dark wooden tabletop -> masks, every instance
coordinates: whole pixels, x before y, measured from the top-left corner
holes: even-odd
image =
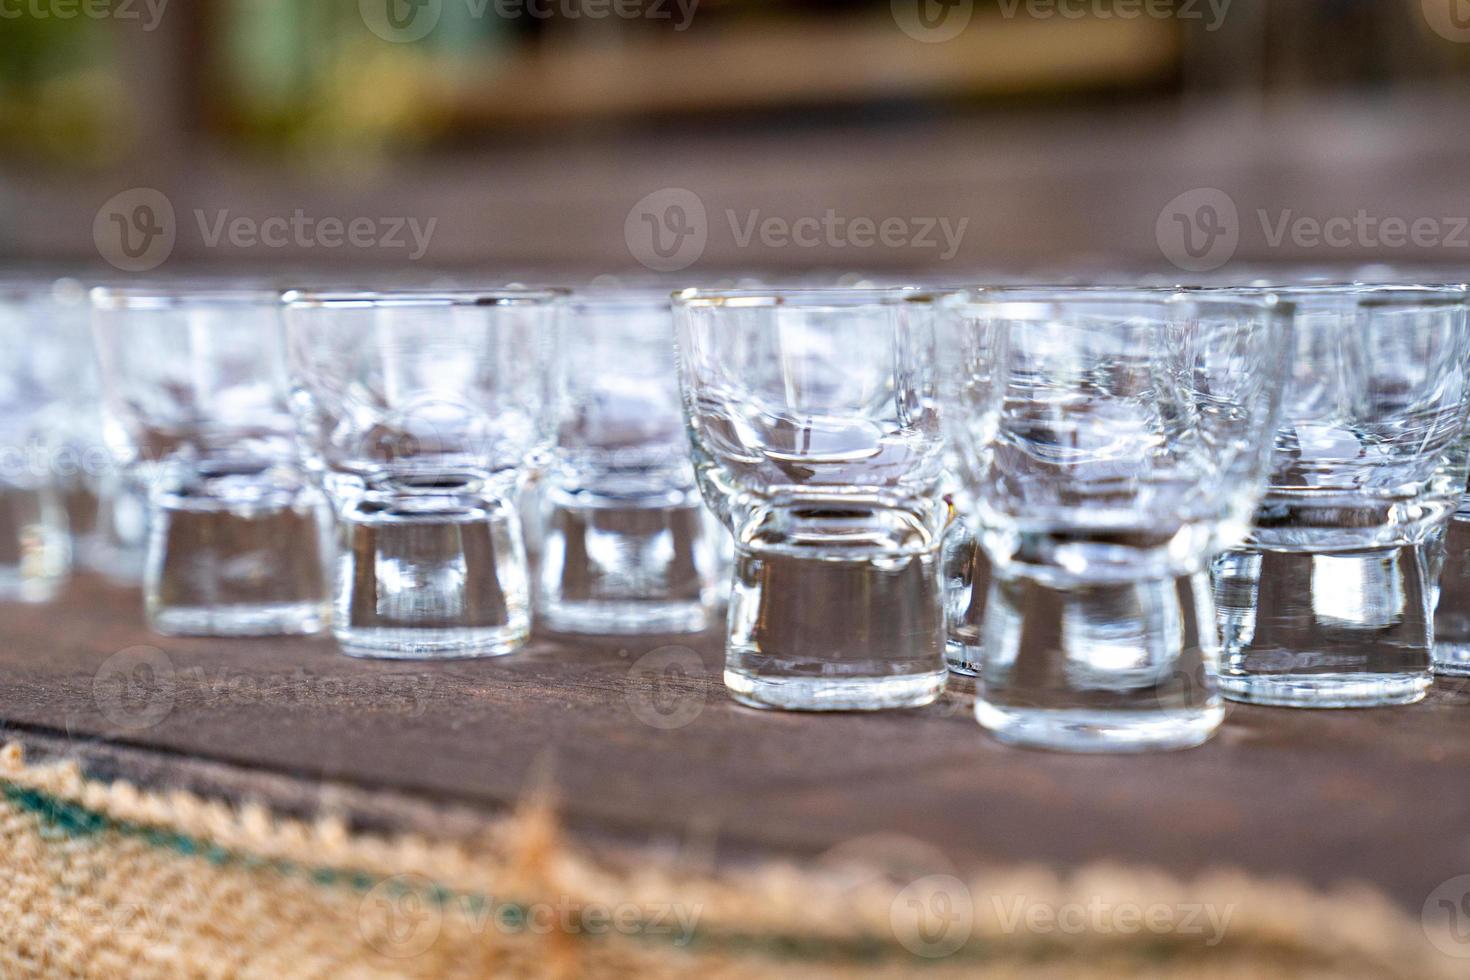
[[[0,608],[0,738],[18,737],[39,756],[75,754],[98,776],[122,775],[152,787],[180,785],[233,798],[259,798],[292,812],[338,807],[362,824],[468,834],[486,814],[503,812],[533,787],[552,785],[572,829],[625,845],[706,849],[723,860],[754,854],[809,858],[871,834],[899,834],[931,844],[960,867],[1040,861],[1064,868],[1104,858],[1187,873],[1223,864],[1325,884],[1348,880],[1370,881],[1414,911],[1439,882],[1470,870],[1470,684],[1442,681],[1420,706],[1366,711],[1297,711],[1237,706],[1214,742],[1190,752],[1132,757],[1079,757],[1009,749],[987,738],[972,718],[973,687],[958,679],[942,702],[917,711],[811,716],[737,707],[722,694],[718,636],[607,641],[538,637],[524,653],[494,660],[417,663],[357,661],[339,655],[329,639],[225,641],[158,637],[145,630],[137,594],[83,576],[54,604]]]

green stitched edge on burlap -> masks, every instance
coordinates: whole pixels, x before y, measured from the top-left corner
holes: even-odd
[[[868,936],[845,939],[781,933],[747,934],[705,929],[674,938],[642,928],[618,935],[660,943],[676,949],[800,961],[869,964],[898,959],[916,965],[946,965],[961,960],[993,960],[998,953],[1010,961],[1020,957],[1035,962],[1074,957],[1076,952],[1045,941],[1003,945],[972,936],[958,951],[942,957],[926,957],[910,952],[895,941]],[[322,886],[346,886],[359,893],[368,893],[382,880],[367,872],[305,866],[289,860],[265,858],[233,851],[181,833],[106,816],[75,802],[34,789],[5,784],[3,790],[6,800],[38,819],[43,837],[89,838],[111,833],[144,841],[150,845],[220,866],[230,865],[300,877]],[[1157,963],[1198,955],[1202,949],[1161,936],[1129,935],[1125,951],[1135,960]],[[495,901],[482,893],[459,892],[436,883],[422,889],[393,881],[394,896],[416,892],[442,908],[458,898],[481,910]],[[1251,943],[1264,953],[1271,947],[1291,960],[1308,963],[1316,958],[1299,947],[1275,941]],[[524,923],[532,906],[526,903],[500,902],[499,913]],[[580,938],[596,939],[602,936],[583,928],[569,933]],[[1219,946],[1209,952],[1219,956]]]

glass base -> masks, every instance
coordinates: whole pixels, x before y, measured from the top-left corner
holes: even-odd
[[[1422,698],[1431,680],[1433,568],[1438,565],[1438,539],[1427,544],[1352,552],[1303,552],[1231,551],[1216,561],[1213,578],[1223,640],[1220,687],[1229,699],[1256,704],[1298,708],[1360,708],[1409,704]]]
[[[724,673],[724,682],[732,698],[743,705],[756,708],[801,711],[871,711],[920,707],[936,700],[945,690],[948,674],[946,670],[892,677],[830,679],[794,677],[772,678],[727,667]]]
[[[664,493],[633,497],[613,497],[552,486],[544,491],[537,611],[538,622],[551,631],[573,634],[681,634],[701,632],[709,627],[717,608],[717,583],[723,576],[714,539],[720,530],[695,489],[673,489]]]
[[[1164,580],[1054,587],[1031,579],[993,579],[988,600],[980,678],[977,684],[976,718],[985,729],[1007,744],[1058,751],[1108,753],[1180,749],[1202,744],[1222,722],[1225,708],[1214,680],[1219,661],[1215,617],[1207,578],[1197,575]]]
[[[1202,744],[1210,738],[1223,721],[1226,709],[1220,705],[1192,711],[1094,711],[1075,709],[1053,710],[997,707],[984,701],[976,701],[976,717],[980,724],[999,741],[1013,746],[1073,753],[1132,753],[1188,749]]]
[[[0,602],[43,603],[54,599],[67,584],[71,564],[71,546],[66,511],[60,496],[50,487],[29,488],[0,486]]]
[[[511,627],[472,629],[378,629],[368,628],[335,630],[334,635],[342,651],[349,656],[365,659],[421,660],[487,658],[514,654],[523,647],[529,638],[529,630],[523,626]]]
[[[968,643],[957,640],[951,630],[951,636],[946,645],[945,657],[948,669],[955,674],[968,677],[977,677],[981,674],[980,649],[978,643]]]
[[[190,636],[245,637],[288,635],[307,635],[319,632],[326,626],[326,607],[324,602],[301,603],[242,604],[234,606],[180,607],[169,606],[148,609],[149,628],[164,635]]]
[[[1438,675],[1449,676],[1470,676],[1470,644],[1464,643],[1437,642],[1433,652],[1433,672]]]
[[[1265,706],[1332,709],[1406,705],[1422,700],[1432,683],[1432,676],[1428,670],[1418,672],[1388,673],[1346,673],[1276,674],[1256,676],[1239,676],[1226,673],[1218,679],[1221,692],[1231,700]]]
[[[878,710],[924,704],[937,697],[948,676],[944,661],[945,635],[938,547],[927,526],[906,512],[861,508],[845,501],[835,505],[774,512],[737,551],[726,646],[725,678],[733,697],[745,704],[795,710]]]
[[[548,631],[569,634],[596,635],[646,635],[699,633],[708,629],[713,618],[710,609],[703,602],[668,602],[646,601],[610,602],[576,602],[544,603],[537,611],[538,623]]]
[[[407,660],[485,657],[509,654],[522,647],[530,635],[529,582],[518,513],[505,501],[447,492],[358,501],[346,509],[339,524],[342,541],[339,551],[332,633],[344,652],[355,657]]]
[[[1435,644],[1432,653],[1433,673],[1444,676],[1470,676],[1470,514],[1457,514],[1447,527],[1443,545],[1442,569],[1438,579],[1434,625]]]

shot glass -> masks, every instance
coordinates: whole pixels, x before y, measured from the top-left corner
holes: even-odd
[[[869,710],[920,706],[938,697],[947,681],[939,544],[947,510],[938,492],[945,456],[935,389],[936,307],[934,296],[908,290],[686,291],[675,296],[681,384],[697,479],[708,503],[734,534],[735,562],[726,644],[725,684],[735,700],[756,707],[804,710]]]
[[[1206,741],[1224,718],[1224,705],[1215,685],[1219,646],[1206,571],[1212,558],[1244,535],[1263,488],[1281,376],[1279,353],[1290,331],[1289,321],[1271,300],[1203,300],[1161,290],[1004,289],[966,292],[946,301],[946,408],[964,488],[958,498],[991,566],[981,637],[976,712],[980,724],[1005,743],[1081,753],[1183,749]]]
[[[66,583],[71,560],[70,527],[55,451],[54,424],[77,380],[63,335],[55,329],[50,284],[14,282],[0,285],[0,447],[0,601],[44,602],[54,597]]]
[[[1295,309],[1294,343],[1278,354],[1289,368],[1282,417],[1275,435],[1269,486],[1245,543],[1216,562],[1214,580],[1225,651],[1220,682],[1227,698],[1288,707],[1365,707],[1411,703],[1422,698],[1431,682],[1433,596],[1445,527],[1460,501],[1470,460],[1463,435],[1470,406],[1470,344],[1464,287],[1313,286],[1277,290]]]
[[[127,461],[127,481],[148,487],[148,534],[143,579],[145,610],[152,629],[163,634],[214,636],[261,636],[315,633],[326,624],[331,539],[329,510],[300,468],[288,404],[278,292],[189,286],[178,288],[100,288],[92,291],[93,316],[108,416],[108,435],[117,457]]]
[[[595,290],[572,297],[566,309],[564,387],[554,460],[541,489],[538,618],[541,624],[560,633],[647,634],[700,632],[714,621],[725,576],[719,544],[724,532],[705,505],[695,484],[680,405],[669,294],[629,290]]]
[[[332,631],[342,649],[351,656],[405,659],[485,657],[513,653],[527,642],[531,623],[529,573],[515,500],[528,471],[553,443],[557,382],[555,365],[562,296],[554,291],[502,290],[453,292],[325,293],[294,292],[285,296],[293,407],[309,465],[331,499],[340,531]]]

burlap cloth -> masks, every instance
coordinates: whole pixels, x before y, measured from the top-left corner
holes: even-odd
[[[819,861],[699,873],[674,863],[607,857],[562,839],[549,806],[532,802],[471,841],[441,842],[353,833],[337,819],[303,824],[252,806],[236,808],[183,792],[149,793],[127,783],[90,780],[72,763],[27,766],[18,744],[0,751],[0,977],[184,978],[189,977],[789,977],[1186,978],[1388,977],[1418,980],[1466,976],[1470,963],[1437,953],[1417,920],[1367,888],[1326,893],[1222,871],[1187,882],[1145,871],[1100,866],[1061,879],[1041,869],[1019,869],[967,881],[940,873],[915,878],[880,847],[862,847]]]

